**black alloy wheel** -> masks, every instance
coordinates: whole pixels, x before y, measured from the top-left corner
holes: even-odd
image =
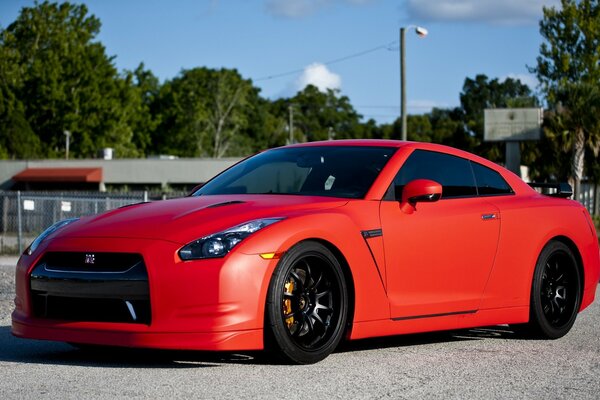
[[[567,334],[573,325],[577,316],[581,302],[581,278],[577,263],[572,251],[566,244],[558,241],[551,241],[543,249],[538,259],[533,278],[530,309],[530,320],[526,327],[535,336],[551,339],[557,339]]]
[[[280,262],[271,280],[266,307],[266,346],[276,351],[285,361],[298,364],[309,364],[317,362],[325,358],[334,351],[344,335],[348,308],[348,298],[346,282],[339,261],[326,247],[316,242],[309,241],[299,243],[287,252]]]

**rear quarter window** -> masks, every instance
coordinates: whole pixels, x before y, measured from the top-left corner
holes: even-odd
[[[489,168],[474,162],[471,163],[477,186],[477,189],[480,196],[499,195],[510,194],[514,193],[512,189],[499,173]]]

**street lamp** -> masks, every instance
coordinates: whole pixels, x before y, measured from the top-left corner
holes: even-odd
[[[65,129],[64,134],[66,137],[66,152],[65,157],[67,161],[69,158],[69,149],[70,145],[71,133],[69,130],[66,130]]]
[[[401,137],[403,141],[407,141],[407,125],[406,102],[406,83],[405,60],[405,33],[406,29],[414,28],[417,35],[422,38],[427,37],[428,31],[426,28],[414,25],[409,25],[409,26],[400,28],[400,54],[401,96]]]

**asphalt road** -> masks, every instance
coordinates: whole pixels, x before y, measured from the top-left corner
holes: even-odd
[[[10,334],[10,314],[13,303],[14,266],[0,265],[0,399],[89,398],[111,399],[130,398],[242,398],[263,399],[378,398],[409,399],[421,398],[468,399],[600,399],[600,304],[595,303],[580,315],[572,331],[563,339],[548,341],[519,339],[505,326],[441,333],[403,336],[353,342],[316,365],[304,366],[274,365],[252,355],[154,351],[109,351],[91,353],[75,349],[67,344],[17,339]],[[9,264],[11,260],[0,258],[0,264]]]

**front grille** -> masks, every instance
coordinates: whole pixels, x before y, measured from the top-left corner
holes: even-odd
[[[46,254],[33,269],[30,278],[30,285],[32,296],[33,313],[35,317],[61,320],[95,322],[118,322],[151,324],[151,312],[147,271],[141,255],[129,253],[81,253],[55,252]]]
[[[39,263],[45,263],[48,269],[63,271],[98,272],[124,272],[143,260],[140,254],[130,253],[86,252],[47,252]]]

